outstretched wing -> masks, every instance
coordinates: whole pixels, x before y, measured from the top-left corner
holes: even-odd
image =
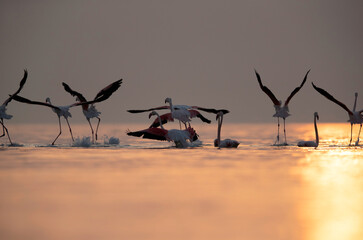
[[[98,92],[98,93],[94,99],[95,100],[97,100],[97,102],[100,102],[105,100],[109,98],[120,86],[122,82],[122,79],[121,79],[112,83]]]
[[[270,98],[274,104],[275,105],[279,105],[281,104],[274,95],[267,87],[263,85],[261,80],[260,76],[256,70],[255,69],[255,73],[260,86],[261,90],[267,94]]]
[[[150,128],[142,130],[133,132],[129,131],[127,131],[127,135],[132,136],[145,138],[150,139],[158,140],[162,141],[166,141],[167,140],[166,137],[168,131],[164,129],[158,128]]]
[[[224,109],[220,109],[206,108],[196,106],[192,106],[193,109],[196,109],[210,113],[212,113],[216,114],[221,111],[221,113],[222,111],[224,115],[225,114],[229,113],[229,110]]]
[[[160,116],[161,122],[163,124],[165,124],[169,122],[173,122],[174,120],[174,118],[173,118],[171,113],[168,113],[164,114]],[[152,124],[148,127],[151,128],[155,128],[160,126],[160,122],[158,117],[156,117]]]
[[[68,84],[67,84],[63,82],[62,83],[62,84],[65,90],[66,91],[72,95],[73,96],[75,96],[80,100],[78,101],[85,102],[87,101],[85,97],[80,93],[71,89]]]
[[[13,100],[24,103],[36,105],[41,105],[45,106],[58,110],[60,110],[60,108],[58,107],[45,102],[43,102],[33,101],[26,98],[22,97],[18,95],[14,95],[16,96],[13,96]]]
[[[202,120],[202,121],[207,123],[210,124],[211,122],[211,121],[203,116],[199,111],[192,109],[190,110],[188,110],[190,114],[191,119],[192,118],[197,117]]]
[[[333,96],[323,89],[316,86],[312,83],[312,85],[316,91],[317,91],[331,101],[337,104],[347,111],[349,115],[353,115],[352,111],[348,109],[346,105],[339,101],[334,98]]]
[[[18,89],[14,94],[10,95],[10,96],[4,103],[5,106],[12,100],[14,96],[18,94],[22,89],[27,79],[28,73],[26,69],[25,68],[23,77],[20,83],[20,85]]]
[[[158,107],[152,108],[141,110],[127,110],[128,112],[133,113],[139,113],[151,111],[158,110],[166,109],[170,109],[170,106],[162,106]]]
[[[290,95],[285,102],[285,104],[283,105],[287,106],[289,102],[296,93],[302,88],[306,81],[308,75],[310,71],[311,70],[308,70],[300,86],[294,89]]]

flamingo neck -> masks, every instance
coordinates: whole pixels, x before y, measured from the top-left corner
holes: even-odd
[[[218,128],[217,137],[217,141],[218,147],[220,147],[221,135],[221,130],[223,119],[223,115],[221,115],[218,119]]]
[[[160,124],[160,128],[164,130],[165,130],[163,126],[161,118],[159,114],[157,112],[156,114],[158,118],[158,120]]]
[[[314,124],[316,139],[316,143],[318,147],[319,144],[319,137],[318,133],[317,124],[316,119],[317,121],[317,116],[315,116],[314,119]]]
[[[355,93],[355,99],[353,109],[354,113],[356,110],[356,105],[357,101],[358,93]]]
[[[171,113],[175,112],[174,111],[173,104],[172,105],[172,101],[170,98],[170,101],[169,101]]]

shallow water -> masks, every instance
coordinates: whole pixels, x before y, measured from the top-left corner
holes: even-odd
[[[287,130],[289,146],[279,147],[273,146],[277,127],[273,124],[226,124],[222,129],[222,138],[238,139],[241,143],[238,149],[215,149],[212,144],[216,134],[216,125],[194,125],[202,142],[201,146],[185,149],[175,149],[171,143],[130,137],[125,134],[126,129],[137,130],[146,127],[140,124],[108,125],[102,124],[99,131],[100,138],[95,145],[79,145],[73,148],[68,131],[65,127],[55,147],[49,145],[58,133],[58,125],[8,125],[13,142],[19,145],[10,148],[5,137],[0,139],[0,239],[213,239],[325,239],[336,240],[347,239],[358,240],[363,239],[363,146],[349,147],[349,124],[318,124],[322,144],[317,148],[299,148],[294,145],[300,140],[314,140],[314,133],[312,124],[287,124]],[[88,125],[72,125],[74,136],[81,140],[89,134]],[[120,144],[107,144],[107,138],[118,138]]]

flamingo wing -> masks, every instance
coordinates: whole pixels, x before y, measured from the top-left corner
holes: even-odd
[[[229,110],[224,109],[220,109],[206,108],[196,106],[192,106],[192,108],[196,109],[210,113],[218,114],[216,113],[220,112],[224,112],[222,113],[225,114],[229,113]]]
[[[313,86],[316,91],[317,91],[331,101],[337,104],[347,111],[349,115],[353,115],[352,111],[348,109],[348,107],[346,105],[339,101],[334,98],[333,96],[323,89],[316,86],[312,83]]]
[[[169,122],[173,122],[174,120],[174,118],[173,118],[171,113],[167,113],[160,116],[160,117],[162,124],[165,124]],[[155,128],[160,126],[160,123],[158,117],[156,117],[156,118],[152,124],[151,124],[149,128]]]
[[[263,85],[259,74],[255,69],[255,73],[260,86],[261,90],[267,94],[270,98],[274,104],[275,105],[279,105],[281,104],[274,95],[267,87]]]
[[[127,110],[128,112],[133,113],[139,113],[151,111],[158,110],[166,109],[170,109],[170,106],[162,106],[158,107],[152,108],[141,110]]]
[[[192,118],[197,117],[202,120],[202,121],[207,123],[210,124],[211,122],[211,121],[203,116],[199,111],[191,109],[192,110],[188,110],[190,114],[191,119]]]
[[[19,86],[18,90],[13,94],[11,95],[10,96],[4,103],[5,106],[7,106],[7,105],[14,97],[15,96],[21,91],[23,87],[26,82],[28,74],[27,70],[25,68],[24,73],[24,74]]]
[[[95,101],[100,102],[106,100],[121,86],[123,78],[112,83],[101,90],[99,91],[94,99]]]
[[[45,102],[43,102],[33,101],[26,98],[22,97],[18,95],[14,95],[16,96],[13,96],[13,100],[24,103],[36,105],[41,105],[45,106],[58,110],[60,110],[60,108],[58,107]]]
[[[308,75],[310,71],[311,70],[308,70],[300,86],[294,89],[290,95],[285,102],[285,104],[283,105],[287,106],[289,102],[296,93],[302,88],[306,81]]]
[[[75,91],[69,87],[69,85],[63,82],[62,83],[62,84],[65,90],[66,91],[72,95],[73,96],[75,96],[80,100],[78,101],[85,102],[87,101],[85,97],[80,93],[76,91]]]
[[[167,139],[166,137],[168,132],[167,130],[159,128],[155,128],[154,127],[134,132],[129,131],[128,130],[127,135],[132,136],[145,138],[150,139],[158,140],[162,141],[166,141]]]

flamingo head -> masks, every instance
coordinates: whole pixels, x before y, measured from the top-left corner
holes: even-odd
[[[50,98],[48,97],[47,96],[46,101],[47,103],[51,104]]]
[[[219,147],[219,143],[218,139],[215,139],[214,142],[214,147]]]
[[[157,112],[156,111],[152,111],[149,115],[149,120],[152,116],[157,115]]]
[[[219,120],[217,119],[223,116],[223,112],[221,111],[219,111],[216,115],[216,120]]]
[[[168,97],[165,99],[165,103],[171,103],[172,101],[170,97]]]
[[[317,112],[314,112],[314,117],[318,118],[316,119],[319,120],[319,116]]]

